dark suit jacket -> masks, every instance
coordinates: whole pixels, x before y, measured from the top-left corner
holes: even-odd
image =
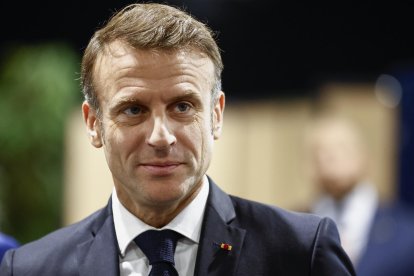
[[[378,209],[371,228],[370,235],[366,248],[362,255],[360,260],[356,267],[359,276],[414,276],[414,210],[401,204],[396,203],[386,206],[382,206]]]
[[[336,225],[329,218],[322,219],[314,215],[289,212],[281,209],[227,195],[210,180],[210,193],[208,198],[197,257],[195,275],[235,275],[239,276],[274,275],[300,276],[304,275],[329,276],[355,275],[350,261],[340,246]],[[56,231],[38,240],[6,253],[0,268],[0,275],[31,275],[52,276],[81,275],[88,276],[95,275],[104,276],[119,275],[118,248],[114,228],[110,201],[106,208],[100,210],[78,223]],[[232,251],[220,249],[219,244],[223,242],[232,245]]]

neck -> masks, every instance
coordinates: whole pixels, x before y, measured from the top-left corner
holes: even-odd
[[[153,227],[157,228],[161,228],[169,223],[187,206],[191,203],[193,199],[197,196],[201,189],[202,185],[195,185],[191,191],[183,198],[176,202],[172,203],[158,204],[156,203],[144,205],[144,204],[134,201],[132,197],[128,195],[125,191],[117,190],[117,195],[120,202],[128,211],[145,223]]]

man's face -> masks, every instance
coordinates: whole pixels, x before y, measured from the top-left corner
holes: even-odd
[[[336,121],[332,120],[320,125],[315,132],[313,136],[313,146],[312,150],[313,158],[313,163],[316,180],[326,192],[337,198],[341,198],[347,194],[357,183],[363,180],[366,168],[365,151],[355,129],[351,126],[341,121]]]
[[[118,196],[123,204],[130,209],[145,207],[150,208],[164,208],[176,207],[194,197],[198,192],[211,160],[213,141],[219,137],[221,130],[224,105],[224,94],[220,93],[219,97],[212,111],[211,96],[214,68],[210,59],[196,51],[183,51],[171,52],[136,50],[115,41],[105,53],[98,57],[95,73],[95,84],[97,88],[101,112],[101,119],[96,117],[96,112],[86,103],[82,104],[85,121],[90,131],[97,133],[91,137],[92,144],[97,147],[103,146],[108,165],[111,171]]]

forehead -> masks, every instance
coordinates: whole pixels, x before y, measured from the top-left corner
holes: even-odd
[[[196,49],[191,48],[187,48],[176,50],[167,50],[149,49],[151,50],[136,49],[116,40],[105,47],[105,49],[98,55],[94,69],[94,82],[98,90],[105,88],[114,83],[118,83],[131,78],[137,78],[148,81],[153,81],[179,78],[188,80],[195,83],[206,83],[211,89],[214,82],[214,66],[211,60],[203,53]],[[161,82],[156,83],[161,85]]]

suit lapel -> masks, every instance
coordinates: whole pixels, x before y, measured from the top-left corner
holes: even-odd
[[[210,186],[210,192],[206,207],[199,247],[197,255],[196,268],[195,275],[235,275],[238,262],[242,249],[245,234],[246,230],[230,225],[235,218],[235,214],[233,206],[229,196],[222,191],[209,178]],[[225,248],[221,248],[221,244],[232,246],[231,251]]]
[[[79,268],[79,273],[81,276],[100,275],[115,276],[119,275],[118,245],[117,245],[112,216],[112,211],[111,200],[108,205],[100,214],[91,230],[91,238],[85,242],[78,245],[77,252]]]

